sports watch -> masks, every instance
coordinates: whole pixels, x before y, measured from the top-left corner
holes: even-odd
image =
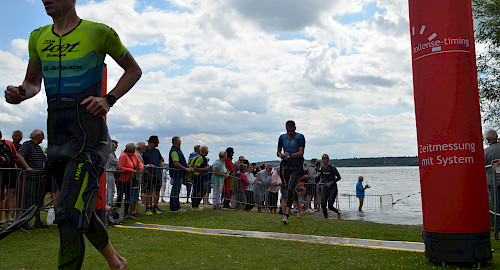
[[[114,104],[115,104],[117,100],[116,96],[109,94],[107,94],[103,96],[107,101],[110,105],[111,108]]]

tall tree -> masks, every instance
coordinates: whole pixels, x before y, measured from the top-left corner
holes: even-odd
[[[477,59],[478,71],[478,78],[481,107],[484,122],[500,128],[500,0],[472,0],[474,17],[476,27],[475,32],[476,42],[483,44],[486,50],[480,54]]]

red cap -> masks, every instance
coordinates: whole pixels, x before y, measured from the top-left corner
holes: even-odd
[[[322,159],[328,159],[329,161],[329,157],[328,154],[323,154],[322,157]]]

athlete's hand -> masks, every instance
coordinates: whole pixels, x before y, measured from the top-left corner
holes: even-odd
[[[22,85],[16,87],[12,85],[9,85],[5,91],[5,98],[8,103],[14,104],[18,104],[25,100],[25,92]]]
[[[83,105],[88,104],[86,111],[91,114],[97,117],[101,117],[105,115],[110,110],[110,106],[108,102],[105,98],[101,97],[90,96],[83,100],[79,105]]]

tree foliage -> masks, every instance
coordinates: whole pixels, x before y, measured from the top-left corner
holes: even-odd
[[[500,124],[500,0],[472,0],[475,25],[476,26],[475,33],[476,42],[483,44],[486,50],[480,54],[477,59],[478,71],[478,78],[480,99],[481,105],[482,115],[485,122],[499,128]]]

